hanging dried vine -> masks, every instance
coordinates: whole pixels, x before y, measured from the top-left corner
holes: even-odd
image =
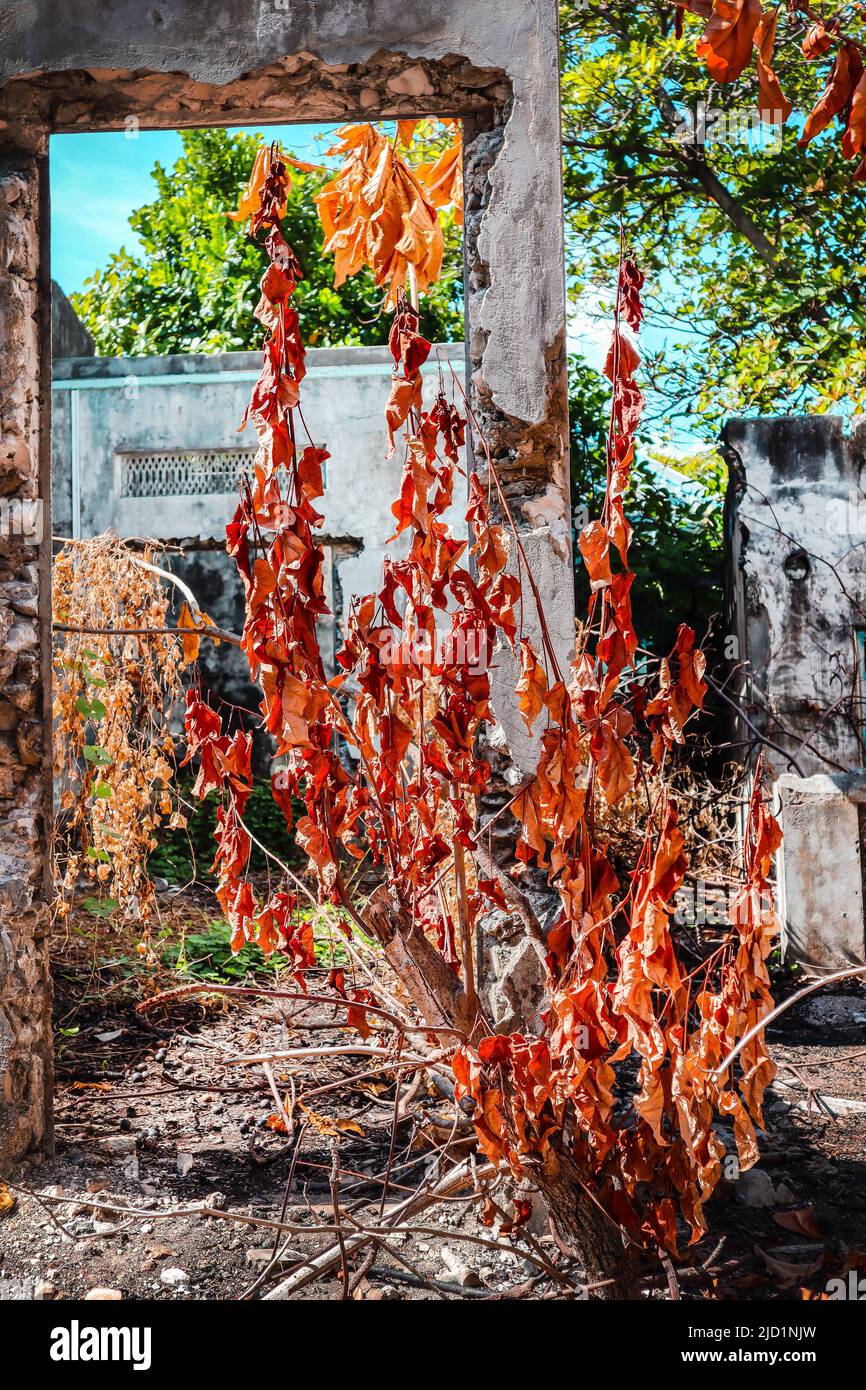
[[[243,647],[263,694],[261,715],[285,763],[273,789],[292,829],[291,795],[303,797],[306,811],[294,827],[323,900],[341,905],[348,921],[375,936],[429,1029],[461,1035],[451,1059],[459,1095],[471,1101],[479,1142],[491,1159],[530,1179],[544,1192],[561,1234],[578,1246],[590,1272],[618,1276],[624,1242],[676,1251],[705,1232],[704,1206],[720,1177],[726,1148],[715,1122],[730,1119],[742,1167],[755,1163],[763,1092],[774,1072],[760,1031],[747,1043],[740,1075],[718,1065],[772,1006],[766,961],[775,932],[769,870],[780,833],[766,808],[760,770],[751,800],[741,884],[724,942],[690,971],[680,957],[671,927],[674,896],[689,868],[677,801],[667,785],[665,765],[705,697],[704,658],[684,625],[669,656],[635,671],[637,639],[631,617],[630,525],[623,509],[643,400],[637,381],[642,275],[622,251],[613,340],[606,368],[613,387],[605,507],[579,538],[593,593],[573,663],[563,671],[545,626],[542,603],[476,420],[471,420],[487,467],[468,476],[467,540],[446,526],[468,421],[443,390],[428,411],[422,405],[420,371],[431,350],[403,288],[408,268],[393,257],[383,279],[397,305],[390,340],[395,373],[385,415],[390,450],[400,447],[403,463],[394,530],[410,542],[406,559],[385,559],[381,589],[353,601],[337,679],[327,680],[315,635],[325,608],[317,507],[325,451],[306,435],[299,403],[305,361],[292,299],[301,271],[279,225],[287,169],[273,148],[250,217],[270,256],[257,313],[268,332],[263,368],[247,414],[260,439],[255,468],[227,534],[247,595]],[[300,980],[310,961],[290,881],[261,902],[247,874],[250,841],[242,816],[251,785],[248,735],[223,735],[218,714],[190,696],[187,717],[191,753],[201,756],[199,790],[222,789],[218,836],[219,895],[239,947],[246,939],[290,953]],[[539,767],[511,801],[520,864],[544,871],[560,912],[544,933],[516,876],[503,875],[491,862],[475,812],[491,771],[477,751],[479,733],[493,722],[489,668],[501,644],[518,648],[521,670],[514,698],[530,730],[541,724]],[[484,1013],[484,983],[473,980],[473,941],[486,912],[509,912],[544,946],[548,997],[536,1031],[495,1035]],[[645,793],[642,839],[628,875],[616,872],[604,828],[621,802]],[[354,900],[346,885],[345,864],[368,853],[384,879],[368,904]],[[520,635],[519,606],[537,604],[540,649]],[[346,141],[348,171],[356,179],[356,150],[375,147],[356,135]],[[355,1023],[366,1028],[365,993],[356,995]],[[520,555],[519,578],[507,564],[512,548]],[[453,891],[454,916],[441,889],[447,879]]]

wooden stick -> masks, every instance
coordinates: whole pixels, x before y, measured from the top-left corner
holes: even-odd
[[[377,1233],[386,1235],[389,1230],[397,1229],[416,1214],[469,1183],[494,1175],[495,1169],[492,1164],[478,1165],[472,1160],[468,1160],[441,1179],[430,1191],[413,1194],[393,1209]],[[338,1267],[342,1259],[354,1253],[368,1243],[373,1237],[372,1233],[360,1232],[344,1239],[344,1252],[338,1243],[311,1259],[302,1269],[291,1275],[263,1297],[265,1301],[287,1301],[302,1288]]]
[[[714,1079],[719,1079],[739,1054],[756,1036],[762,1032],[779,1016],[804,998],[826,985],[857,976],[866,975],[866,965],[859,965],[838,971],[814,981],[777,1006],[767,1014],[751,1029],[742,1038],[713,1073]]]
[[[405,1061],[422,1066],[447,1060],[451,1053],[440,1053],[432,1055],[428,1058],[414,1057],[397,1057],[393,1050],[363,1045],[336,1045],[317,1048],[298,1048],[253,1055],[219,1059],[224,1066],[259,1065],[281,1061],[304,1060],[315,1057],[329,1057],[358,1055],[380,1057],[392,1061],[396,1066]]]
[[[461,951],[464,986],[469,1016],[473,1017],[477,1008],[477,999],[474,964],[474,948],[467,893],[464,847],[455,836],[453,849],[458,919],[461,941]]]

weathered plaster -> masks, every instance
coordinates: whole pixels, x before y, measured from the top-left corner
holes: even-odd
[[[845,773],[864,765],[864,703],[857,630],[866,628],[866,568],[862,560],[866,526],[866,496],[860,478],[866,459],[866,430],[863,423],[847,436],[841,418],[819,416],[730,422],[724,436],[731,469],[727,524],[730,564],[728,633],[738,639],[733,658],[744,663],[741,699],[750,721],[796,758],[797,768],[787,769],[783,753],[768,753],[778,771]],[[747,743],[752,735],[742,721],[736,736]]]
[[[783,953],[787,962],[798,964],[813,973],[823,973],[866,962],[866,930],[864,912],[864,832],[866,828],[866,775],[818,775],[804,779],[787,773],[779,778],[777,793],[784,838],[777,865]]]
[[[147,537],[182,545],[184,556],[168,553],[165,563],[190,586],[204,609],[219,626],[240,633],[244,619],[243,592],[234,561],[225,552],[225,528],[237,505],[237,484],[221,492],[176,491],[152,496],[125,495],[122,456],[179,451],[257,449],[253,431],[237,432],[262,363],[260,351],[210,355],[198,354],[129,358],[78,357],[53,361],[52,449],[53,463],[53,534],[90,537],[112,529],[122,536]],[[408,532],[389,543],[395,524],[391,508],[400,488],[402,458],[398,450],[388,459],[384,413],[394,364],[387,347],[310,349],[303,389],[304,420],[316,442],[329,450],[323,497],[317,501],[326,553],[326,585],[334,621],[323,620],[319,636],[330,671],[351,597],[378,590],[385,555],[403,559],[408,549]],[[257,708],[260,696],[250,687],[247,660],[235,646],[204,643],[199,662],[205,686],[243,708]],[[425,405],[430,408],[449,362],[461,373],[464,353],[463,344],[438,345],[423,372]],[[457,535],[466,536],[465,505],[455,505],[447,518]]]
[[[478,322],[489,338],[483,377],[501,411],[535,425],[544,418],[547,386],[545,353],[555,345],[564,323],[557,6],[552,0],[531,0],[504,9],[499,0],[453,0],[433,6],[418,0],[301,0],[285,10],[263,0],[167,0],[155,6],[124,0],[105,5],[86,0],[66,0],[61,24],[53,0],[6,5],[0,32],[0,82],[40,71],[49,75],[39,95],[54,129],[94,128],[94,101],[99,108],[100,88],[117,73],[137,74],[117,108],[96,111],[106,125],[122,126],[124,117],[137,114],[143,125],[172,125],[219,118],[219,87],[276,64],[276,90],[250,94],[251,119],[333,119],[363,113],[365,98],[371,113],[441,110],[443,93],[457,114],[487,106],[509,107],[503,144],[491,179],[492,194],[481,239],[481,254],[491,274]],[[382,84],[356,70],[383,53],[405,55]],[[196,86],[184,95],[185,112],[173,97],[156,110],[167,89],[154,74],[170,73],[175,91],[186,73]],[[6,117],[13,125],[33,95],[11,82]],[[93,81],[71,84],[65,76],[74,70],[90,70]],[[313,76],[312,54],[324,68]]]
[[[860,476],[866,460],[866,432],[863,425],[846,435],[841,419],[820,416],[730,422],[724,436],[731,473],[726,522],[729,573],[727,638],[736,638],[734,686],[747,718],[737,720],[734,737],[741,749],[755,746],[754,728],[778,745],[763,751],[777,779],[776,790],[784,839],[777,861],[778,905],[783,927],[782,943],[785,959],[817,973],[864,961],[863,831],[866,824],[866,779],[861,772],[864,752],[864,699],[862,653],[856,630],[866,628],[866,569],[862,559],[866,525],[866,497]]]

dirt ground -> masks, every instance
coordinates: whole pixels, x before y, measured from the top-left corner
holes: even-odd
[[[232,1059],[300,1048],[346,1047],[359,1037],[335,1024],[333,1009],[262,998],[223,1000],[197,995],[141,1016],[142,976],[111,944],[108,927],[99,953],[87,937],[69,934],[57,952],[55,971],[59,1032],[55,1156],[30,1160],[9,1176],[15,1208],[0,1218],[0,1297],[71,1299],[103,1289],[127,1299],[257,1299],[334,1242],[333,1194],[347,1213],[342,1235],[394,1209],[424,1182],[431,1184],[449,1170],[440,1153],[450,1136],[458,1159],[473,1153],[465,1120],[445,1094],[403,1081],[397,1098],[393,1072],[371,1071],[381,1059],[341,1054],[272,1062],[276,1099],[263,1064],[233,1066]],[[826,1298],[828,1281],[866,1268],[866,989],[849,985],[796,1004],[769,1034],[779,1074],[769,1100],[760,1168],[724,1182],[708,1208],[710,1235],[674,1268],[683,1299]],[[492,1192],[501,1214],[482,1225],[480,1200],[471,1188],[429,1207],[404,1230],[351,1254],[345,1281],[339,1261],[293,1295],[303,1299],[428,1299],[575,1298],[575,1288],[551,1276],[550,1264],[565,1267],[539,1211],[519,1235],[506,1230],[515,1190],[502,1179]],[[660,1265],[646,1262],[645,1297],[671,1297],[669,1278]],[[295,1141],[271,1125],[294,1084]],[[303,1029],[290,1011],[304,1007]]]

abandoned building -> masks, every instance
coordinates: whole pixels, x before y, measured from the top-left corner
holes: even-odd
[[[0,539],[0,819],[0,1163],[51,1141],[51,1042],[48,950],[51,791],[51,535],[90,535],[125,518],[124,533],[194,542],[185,571],[207,612],[227,622],[224,560],[216,550],[250,445],[236,433],[260,354],[111,361],[94,357],[68,320],[55,321],[55,363],[51,362],[51,293],[46,210],[48,139],[53,132],[118,130],[131,118],[151,128],[452,115],[464,121],[466,377],[470,400],[499,468],[542,599],[549,637],[565,670],[574,642],[557,16],[554,0],[504,7],[495,0],[445,0],[437,5],[300,0],[289,9],[252,0],[179,0],[164,11],[122,0],[108,7],[71,6],[76,22],[60,24],[49,0],[7,5],[0,45],[0,486],[7,524]],[[863,572],[848,502],[860,494],[863,432],[845,436],[838,420],[734,422],[725,437],[734,476],[727,523],[732,560],[731,629],[748,682],[741,692],[749,723],[778,747],[775,763],[787,837],[781,869],[787,940],[796,957],[818,968],[864,959],[862,736]],[[311,352],[308,394],[311,428],[333,392],[352,405],[323,441],[331,449],[326,498],[332,594],[364,591],[379,569],[373,543],[389,533],[393,476],[382,458],[382,403],[390,365],[381,351]],[[501,726],[491,754],[499,784],[513,786],[534,769],[537,749],[512,701],[518,665],[507,653],[493,671],[493,706]],[[535,989],[542,966],[536,944],[518,932],[485,941],[495,1022],[508,1020],[510,992]],[[461,371],[464,347],[452,344],[444,354]],[[527,610],[525,635],[538,639]],[[502,820],[490,839],[508,835]]]

